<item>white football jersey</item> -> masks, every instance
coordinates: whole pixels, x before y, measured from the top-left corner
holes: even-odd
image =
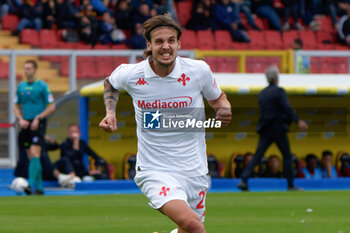
[[[176,173],[190,177],[204,175],[208,173],[206,152],[205,135],[204,131],[200,132],[168,132],[153,130],[144,130],[143,112],[149,109],[159,109],[160,112],[165,109],[200,108],[204,110],[204,106],[203,97],[209,100],[215,100],[222,94],[219,86],[215,80],[209,66],[203,61],[186,58],[177,57],[175,61],[175,66],[172,72],[166,77],[160,77],[153,72],[148,59],[136,64],[123,64],[116,68],[109,77],[109,81],[114,89],[124,89],[132,96],[135,112],[135,116],[137,127],[138,147],[136,171],[153,170]]]

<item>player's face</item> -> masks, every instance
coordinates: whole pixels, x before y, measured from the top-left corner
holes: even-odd
[[[151,32],[151,42],[147,42],[147,49],[152,51],[152,57],[154,62],[156,66],[170,66],[170,67],[174,65],[174,61],[177,55],[177,53],[181,46],[180,42],[177,38],[177,32],[175,29],[168,27],[162,27],[155,30]]]
[[[29,80],[33,79],[35,76],[36,70],[33,65],[34,64],[29,63],[25,63],[24,66],[24,73],[25,77]]]

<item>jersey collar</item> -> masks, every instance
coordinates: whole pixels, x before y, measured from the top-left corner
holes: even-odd
[[[180,71],[181,72],[180,62],[178,57],[176,57],[175,62],[175,66],[172,72],[168,75],[165,77],[173,78],[177,78],[181,75]],[[156,74],[155,74],[150,65],[149,59],[151,58],[149,57],[148,57],[145,64],[144,69],[145,78],[160,77]]]

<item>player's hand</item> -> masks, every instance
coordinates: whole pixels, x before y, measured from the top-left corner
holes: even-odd
[[[39,127],[39,118],[34,118],[31,125],[30,129],[33,131],[37,130]]]
[[[103,130],[107,132],[112,132],[116,130],[117,130],[117,120],[114,114],[107,114],[105,118],[100,122],[99,127]]]
[[[308,128],[309,127],[307,123],[305,121],[301,120],[298,121],[298,126],[301,131],[305,132]]]
[[[231,121],[232,117],[231,109],[229,108],[220,108],[216,113],[216,120],[217,120],[221,121],[223,126],[228,126]]]
[[[19,120],[19,124],[22,129],[27,129],[30,123],[30,122],[22,118]]]

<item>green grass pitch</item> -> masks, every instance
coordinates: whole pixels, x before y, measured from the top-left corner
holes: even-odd
[[[136,194],[132,195],[108,195],[86,196],[36,196],[0,197],[0,233],[6,233],[127,233],[168,233],[177,226],[164,216],[147,205],[147,199],[142,195]],[[321,192],[268,192],[246,193],[209,193],[207,197],[207,208],[205,225],[208,233],[325,233],[350,233],[350,191],[323,191]]]

